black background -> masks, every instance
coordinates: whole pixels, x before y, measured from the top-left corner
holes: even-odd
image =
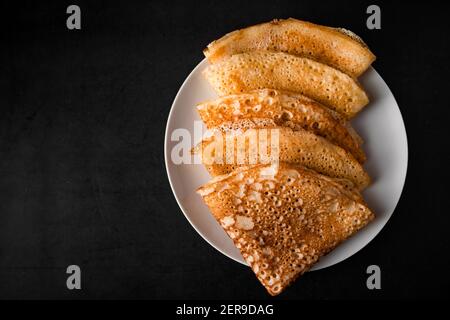
[[[450,159],[448,148],[449,34],[449,6],[439,2],[403,3],[341,1],[196,1],[137,1],[77,1],[82,13],[82,30],[71,31],[66,28],[66,9],[72,2],[1,3],[0,138],[0,298],[118,298],[181,299],[270,298],[249,269],[227,258],[208,245],[191,227],[179,209],[170,189],[165,171],[163,149],[165,125],[172,101],[186,76],[203,57],[202,50],[209,42],[232,30],[276,18],[294,17],[326,25],[346,27],[361,35],[378,57],[374,65],[394,93],[404,118],[409,142],[409,165],[406,185],[395,213],[381,233],[366,247],[351,258],[331,268],[306,274],[276,299],[359,299],[445,297],[449,289],[449,240],[448,171],[446,165]],[[80,265],[82,272],[82,290],[67,291],[65,269],[70,264]],[[366,287],[366,266],[378,264],[382,271],[382,290],[369,291]],[[382,30],[366,29],[366,7],[373,3],[380,5],[382,12]]]

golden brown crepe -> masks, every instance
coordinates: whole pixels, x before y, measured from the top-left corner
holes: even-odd
[[[217,177],[196,191],[203,197],[214,216],[230,237],[259,280],[272,296],[280,293],[299,276],[312,267],[321,256],[325,255],[372,220],[374,216],[358,192],[334,180],[304,168],[282,164],[279,166],[257,166],[239,169],[228,175]]]
[[[311,58],[322,63],[327,64],[346,73],[351,76],[357,77],[365,71],[375,59],[375,56],[361,39],[351,31],[340,28],[332,28],[290,18],[286,20],[276,20],[232,32],[209,44],[204,51],[205,56],[213,63],[219,62],[235,54],[259,50],[278,51],[300,56]]]
[[[316,102],[300,94],[269,89],[262,89],[246,93],[226,96],[199,104],[197,108],[201,118],[205,124],[209,129],[220,125],[226,122],[235,121],[243,119],[262,118],[267,118],[273,120],[277,126],[284,126],[292,128],[293,130],[304,129],[322,137],[350,152],[360,163],[364,162],[366,158],[364,152],[361,147],[362,140],[351,127],[350,124],[335,112]]]
[[[194,153],[199,154],[203,163],[210,174],[214,176],[226,174],[241,166],[257,164],[266,164],[276,162],[285,162],[304,166],[327,176],[346,179],[352,182],[358,189],[362,190],[370,184],[370,178],[360,163],[348,152],[325,139],[302,129],[294,131],[290,128],[277,126],[271,119],[258,119],[254,118],[225,123],[214,129],[214,134],[204,140],[193,149]]]
[[[202,73],[220,96],[243,93],[253,90],[266,88],[289,91],[300,93],[325,105],[338,112],[347,118],[353,118],[369,101],[368,97],[358,82],[346,74],[338,70],[307,58],[303,58],[279,52],[256,51],[252,52],[237,54],[216,64],[211,65]]]

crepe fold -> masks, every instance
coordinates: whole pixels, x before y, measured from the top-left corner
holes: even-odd
[[[209,44],[203,52],[211,63],[217,63],[235,54],[259,50],[267,50],[287,53],[299,56],[311,58],[322,63],[329,65],[344,72],[353,77],[359,77],[371,64],[375,60],[375,56],[357,34],[345,29],[327,27],[291,18],[284,20],[276,20],[232,32]]]
[[[243,93],[258,89],[266,88],[289,91],[300,93],[325,105],[338,112],[347,118],[353,118],[369,101],[365,92],[355,79],[340,71],[329,66],[307,58],[299,57],[284,53],[264,51],[256,51],[234,55],[216,64],[211,65],[202,72],[219,96]]]
[[[318,260],[371,221],[374,217],[357,190],[347,187],[331,178],[321,175],[302,167],[280,164],[280,166],[262,166],[244,167],[235,171],[228,175],[219,176],[197,190],[202,197],[214,216],[232,240],[259,280],[272,296],[280,293],[299,276],[312,267]]]
[[[317,172],[335,178],[341,178],[352,182],[355,187],[361,190],[367,187],[370,183],[370,178],[362,166],[350,153],[338,146],[331,143],[327,140],[303,129],[293,130],[287,127],[279,127],[271,119],[258,119],[254,118],[224,123],[212,130],[213,134],[206,138],[194,148],[193,152],[199,155],[202,162],[212,176],[227,174],[239,167],[248,165],[284,162],[304,166]]]
[[[264,118],[273,120],[276,125],[284,127],[289,127],[295,131],[297,130],[304,129],[324,138],[348,151],[362,164],[366,159],[365,154],[361,146],[362,140],[356,133],[348,122],[338,114],[321,104],[300,94],[269,89],[262,89],[246,93],[226,96],[197,105],[197,110],[202,120],[209,129],[216,127],[226,122],[238,121],[243,119]]]

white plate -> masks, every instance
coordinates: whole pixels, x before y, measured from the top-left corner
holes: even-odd
[[[319,261],[312,270],[316,270],[334,265],[348,258],[363,248],[380,232],[391,216],[400,198],[406,176],[408,155],[406,131],[400,111],[394,97],[386,84],[375,69],[371,68],[359,79],[371,99],[371,103],[351,122],[355,128],[365,141],[364,147],[368,159],[365,166],[374,182],[363,194],[369,206],[376,213],[376,219],[366,227]],[[171,160],[171,150],[179,141],[171,141],[172,132],[176,129],[181,128],[187,129],[192,135],[193,140],[194,121],[200,119],[195,109],[195,105],[205,100],[211,99],[217,96],[201,73],[209,64],[204,58],[194,69],[180,88],[171,108],[167,124],[165,138],[165,159],[167,172],[172,190],[179,205],[184,214],[196,231],[211,245],[225,255],[242,264],[246,264],[237,248],[212,216],[200,196],[196,194],[195,190],[210,179],[209,175],[202,165],[196,164],[187,164],[175,165]],[[197,137],[190,144],[197,143],[201,139]]]

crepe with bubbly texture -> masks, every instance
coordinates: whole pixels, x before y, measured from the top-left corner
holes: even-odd
[[[212,176],[227,174],[241,166],[282,162],[301,165],[333,178],[341,178],[351,181],[360,191],[370,185],[370,178],[362,166],[350,153],[338,146],[331,143],[327,140],[303,129],[293,130],[287,127],[279,127],[271,119],[258,119],[254,118],[224,123],[213,130],[214,134],[206,138],[193,149],[194,153],[199,154],[202,162]]]
[[[228,175],[217,177],[197,190],[216,219],[225,230],[260,281],[272,296],[280,293],[299,276],[312,267],[321,256],[325,255],[372,220],[374,216],[357,190],[347,187],[331,178],[316,173],[304,168],[282,164],[278,166],[257,166],[239,169]]]
[[[202,120],[209,129],[220,125],[226,122],[235,121],[243,119],[266,118],[273,120],[276,125],[289,127],[294,130],[304,129],[322,137],[350,152],[360,163],[364,162],[366,158],[364,152],[361,147],[362,139],[358,136],[349,123],[335,112],[327,108],[319,103],[300,94],[279,91],[271,89],[262,89],[246,93],[226,96],[197,105],[197,109]]]
[[[375,60],[375,56],[361,39],[351,31],[340,28],[332,28],[290,18],[286,20],[276,20],[232,32],[209,44],[203,52],[210,62],[215,63],[227,58],[235,54],[259,50],[280,51],[295,55],[311,58],[340,70],[354,77],[361,75],[371,64]]]
[[[204,70],[203,74],[220,96],[243,93],[253,90],[266,88],[289,91],[300,93],[321,103],[340,113],[347,118],[355,116],[369,101],[365,92],[356,80],[341,71],[310,59],[279,52],[257,51],[253,52],[237,54],[216,64],[211,65]]]

